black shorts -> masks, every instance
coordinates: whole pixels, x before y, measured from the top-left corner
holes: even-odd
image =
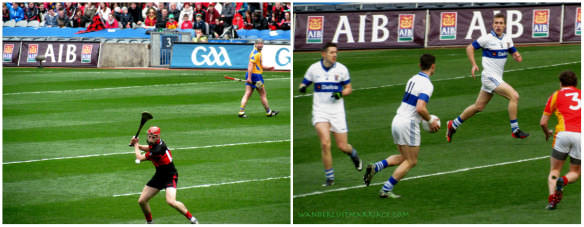
[[[177,186],[176,187],[178,180],[178,173],[170,173],[162,174],[157,172],[146,185],[157,189],[160,190],[170,187],[176,188]]]

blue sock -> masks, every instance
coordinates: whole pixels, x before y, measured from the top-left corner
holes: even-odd
[[[328,180],[334,180],[335,176],[334,175],[334,168],[330,168],[332,169],[325,170],[325,175]]]
[[[513,134],[514,133],[519,129],[518,123],[518,120],[516,119],[514,120],[510,120],[510,124],[511,128]]]
[[[457,118],[453,120],[453,124],[452,125],[454,129],[457,129],[464,121],[464,119],[463,121],[459,115]]]
[[[398,181],[393,178],[393,177],[392,175],[384,185],[383,188],[384,191],[392,191],[394,186],[397,185]]]
[[[271,109],[269,107],[266,111],[266,113],[270,113],[271,111]]]
[[[356,158],[358,156],[357,152],[353,147],[352,152],[350,155],[352,158]]]
[[[383,169],[388,166],[388,164],[386,160],[385,159],[375,163],[375,167],[374,171],[377,172],[381,171]]]

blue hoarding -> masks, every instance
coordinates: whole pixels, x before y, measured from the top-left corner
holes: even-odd
[[[225,69],[247,69],[250,54],[253,49],[253,44],[224,44],[202,43],[175,43],[172,48],[172,56],[170,68],[202,68]]]

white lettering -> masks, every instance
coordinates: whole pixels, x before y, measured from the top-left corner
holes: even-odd
[[[472,35],[475,30],[479,30],[481,32],[481,36],[487,34],[481,12],[479,11],[473,11],[473,16],[469,25],[469,28],[466,34],[465,39],[472,39]]]
[[[386,26],[388,23],[388,18],[384,15],[373,15],[372,26],[372,37],[371,42],[382,42],[386,41],[389,37],[389,32]],[[379,38],[378,33],[381,29],[382,33],[382,36],[380,37]]]
[[[48,63],[48,59],[49,57],[51,58],[51,62],[55,62],[55,58],[54,53],[53,46],[52,44],[48,44],[47,49],[45,53],[45,57]]]
[[[522,24],[521,23],[522,18],[522,14],[520,11],[516,10],[508,10],[507,13],[507,18],[506,27],[507,29],[506,34],[511,34],[511,38],[517,38],[523,35],[523,33],[524,29]],[[516,33],[512,33],[513,29],[513,27],[517,27],[517,29]]]
[[[59,47],[58,58],[58,62],[60,63],[62,62],[63,44],[60,44]]]
[[[345,34],[347,38],[347,43],[354,43],[354,39],[351,30],[349,21],[347,16],[339,16],[339,21],[332,40],[333,43],[338,43],[339,36],[342,34]]]
[[[358,42],[361,43],[365,42],[365,28],[367,15],[360,15],[359,32],[359,38]]]
[[[75,51],[76,53],[76,46],[74,45],[67,45],[67,53],[66,62],[69,63],[73,63],[76,59],[77,57]]]

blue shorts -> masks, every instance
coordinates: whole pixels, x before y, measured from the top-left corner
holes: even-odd
[[[261,81],[263,85],[264,81],[264,78],[263,80],[262,74],[256,74],[252,73],[252,79],[251,77],[252,83],[252,84],[246,82],[246,85],[251,87],[252,88],[258,88],[255,85],[255,84],[257,81]],[[247,80],[248,78],[248,74],[246,71],[245,79]]]

